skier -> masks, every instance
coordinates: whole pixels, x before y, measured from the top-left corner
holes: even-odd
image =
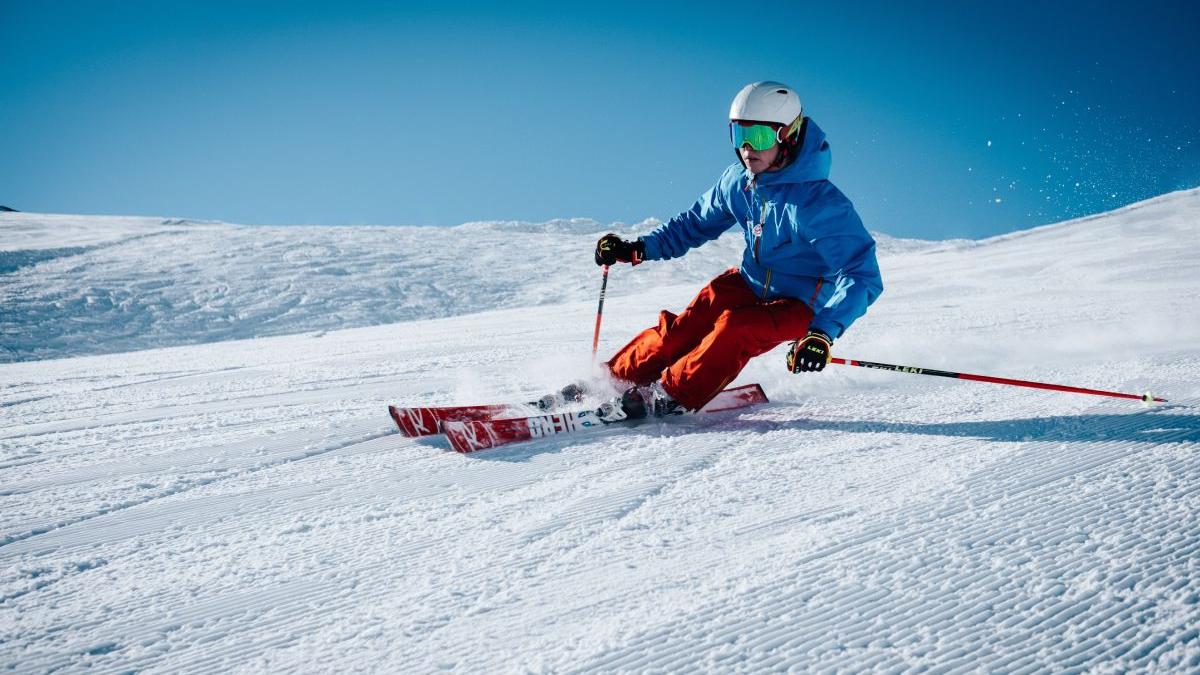
[[[700,409],[737,376],[750,359],[792,339],[787,366],[795,373],[821,371],[830,360],[832,345],[883,291],[873,240],[850,202],[828,179],[832,156],[824,132],[805,115],[798,94],[782,83],[767,81],[749,84],[735,96],[730,109],[729,133],[739,161],[725,169],[715,185],[690,208],[647,235],[630,242],[610,232],[599,239],[594,253],[597,265],[672,259],[718,236],[737,223],[743,229],[746,245],[740,269],[731,269],[713,279],[680,315],[663,310],[656,325],[641,332],[606,363],[613,377],[632,384],[617,405],[606,406],[615,419],[671,415]]]

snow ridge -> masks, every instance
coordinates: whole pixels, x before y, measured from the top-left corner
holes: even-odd
[[[456,227],[284,227],[242,226],[188,221],[5,214],[0,217],[6,250],[0,252],[0,362],[53,358],[331,330],[461,315],[492,309],[594,301],[600,276],[591,259],[595,239],[608,230],[635,236],[654,228],[658,221],[605,226],[589,219],[560,220],[537,224],[510,222],[469,223]],[[697,285],[740,260],[740,236],[732,232],[682,263],[616,279],[609,289],[614,296],[651,293],[666,285]],[[896,247],[911,250],[914,242],[896,240]]]

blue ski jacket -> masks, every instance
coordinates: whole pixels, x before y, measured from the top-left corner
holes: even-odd
[[[692,207],[643,237],[646,260],[661,260],[679,257],[689,250],[717,237],[737,223],[742,228],[746,242],[740,272],[746,283],[764,300],[785,297],[799,299],[811,307],[815,316],[810,327],[838,339],[884,290],[876,256],[876,246],[848,198],[828,180],[832,156],[824,132],[809,118],[798,158],[781,170],[755,176],[739,162],[726,168],[716,185],[702,195]]]

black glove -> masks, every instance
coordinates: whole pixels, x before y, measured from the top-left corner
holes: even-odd
[[[595,254],[595,261],[597,265],[611,265],[617,262],[624,262],[636,265],[644,260],[645,244],[639,239],[633,242],[625,241],[615,234],[609,233],[600,238],[597,243]]]
[[[787,358],[788,369],[793,373],[822,371],[829,362],[831,357],[832,339],[821,331],[810,330],[805,338],[793,342]]]

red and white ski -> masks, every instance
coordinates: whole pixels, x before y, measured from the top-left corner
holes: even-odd
[[[485,420],[512,415],[521,415],[522,405],[474,405],[470,406],[397,407],[389,406],[388,411],[403,435],[411,437],[427,436],[442,433],[441,423],[450,420]]]
[[[543,396],[540,400],[523,403],[459,406],[388,407],[389,413],[403,434],[410,437],[428,436],[441,433],[441,422],[451,420],[483,420],[512,417],[523,417],[539,409],[544,415],[576,403],[583,398],[585,384],[577,382],[565,386],[557,392]]]
[[[444,420],[440,425],[455,451],[467,453],[512,443],[541,438],[552,435],[599,428],[613,423],[603,421],[594,410],[581,411],[508,419]],[[722,391],[699,412],[709,413],[743,408],[768,402],[767,397],[759,384],[751,384]]]

